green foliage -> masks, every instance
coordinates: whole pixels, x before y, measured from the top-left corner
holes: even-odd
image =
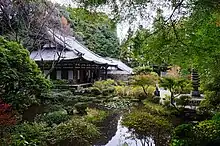
[[[220,141],[219,137],[220,131],[220,123],[219,121],[211,120],[207,120],[205,121],[199,122],[198,124],[194,126],[190,125],[181,125],[176,128],[174,132],[173,140],[172,145],[177,145],[179,146],[184,144],[187,145],[192,146],[190,145],[197,146],[206,146],[219,145]],[[178,140],[178,144],[177,142]]]
[[[147,96],[144,92],[142,87],[138,86],[117,86],[113,87],[115,88],[115,93],[117,96],[131,98],[135,98],[140,100],[148,98],[151,98],[152,97],[155,90],[155,87],[154,86],[150,86],[147,85],[143,87],[147,90],[145,90],[147,94]]]
[[[170,145],[175,146],[185,146],[189,145],[189,143],[193,142],[190,140],[193,140],[194,133],[193,132],[193,125],[189,124],[183,124],[178,126],[174,129],[173,134],[173,139],[171,143],[173,143]]]
[[[48,101],[49,103],[58,104],[62,103],[64,105],[74,105],[77,101],[77,96],[73,95],[73,93],[71,91],[67,90],[52,90],[54,91],[47,92],[43,94],[44,99]]]
[[[85,120],[90,123],[97,125],[104,121],[107,117],[109,114],[108,112],[96,109],[94,109],[88,108],[87,111],[87,115],[85,116]]]
[[[45,79],[40,70],[35,62],[30,59],[28,51],[25,49],[20,45],[14,42],[10,42],[5,40],[2,38],[0,38],[0,79],[1,81],[0,86],[0,90],[1,98],[4,102],[9,103],[16,109],[18,110],[22,110],[27,107],[36,102],[40,99],[40,97],[41,93],[47,91],[50,86],[50,85],[49,81]]]
[[[144,107],[146,111],[153,115],[164,116],[170,116],[171,114],[171,112],[166,108],[158,104],[153,103],[149,101],[145,101],[144,103]]]
[[[212,120],[216,121],[220,121],[220,113],[216,113],[212,118]]]
[[[86,110],[88,106],[88,104],[87,103],[79,102],[75,104],[75,107],[78,112],[80,115],[84,115],[87,114]]]
[[[219,107],[220,101],[220,93],[219,95],[220,86],[219,81],[220,83],[220,76],[213,76],[210,80],[204,83],[204,87],[205,93],[204,91],[205,96],[205,100],[203,100],[200,104],[200,108],[202,108],[208,110],[216,111],[220,111],[220,105]]]
[[[97,129],[93,124],[86,122],[82,119],[75,117],[75,118],[66,123],[62,123],[55,127],[48,138],[51,144],[57,144],[64,145],[62,144],[71,145],[86,145],[84,146],[90,145],[93,140],[99,137],[99,133]],[[65,142],[66,140],[66,144],[61,142]]]
[[[114,80],[108,79],[107,80],[97,81],[94,83],[93,87],[88,88],[90,89],[92,94],[97,95],[103,94],[105,96],[113,94],[115,90],[115,85],[117,85],[117,84]]]
[[[114,93],[115,89],[114,87],[108,87],[108,88],[103,90],[102,93],[104,96],[110,95]]]
[[[38,122],[45,122],[50,126],[54,125],[55,124],[57,125],[70,119],[70,117],[66,111],[64,110],[59,110],[61,111],[56,111],[48,113],[46,113],[42,115],[39,115],[34,119]]]
[[[9,145],[16,146],[20,144],[22,146],[24,145],[22,144],[27,144],[32,145],[36,144],[37,145],[46,145],[47,137],[49,133],[50,129],[46,124],[40,123],[24,123],[20,125],[18,125],[16,126],[13,132],[9,141]]]
[[[164,77],[160,79],[160,83],[159,83],[161,87],[167,88],[170,92],[171,94],[170,98],[170,102],[172,105],[173,106],[178,110],[175,105],[174,102],[175,98],[176,98],[175,94],[177,94],[181,93],[181,91],[185,90],[183,89],[188,82],[188,80],[180,78],[169,77],[168,75],[168,77]]]
[[[168,122],[165,118],[158,116],[149,114],[147,111],[146,111],[139,110],[141,109],[133,111],[127,115],[123,117],[122,122],[122,124],[130,129],[135,132],[138,136],[139,137],[145,137],[143,136],[151,137],[159,143],[164,143],[168,144],[169,136],[168,136],[170,132],[172,126],[169,121]]]
[[[141,66],[143,67],[139,66],[135,68],[134,67],[133,72],[138,75],[141,74],[148,74],[152,72],[153,70],[151,67],[147,66]]]
[[[140,86],[142,87],[143,86],[149,85],[147,86],[151,85],[155,85],[157,80],[157,77],[149,74],[147,75],[137,75],[133,77],[133,83],[132,81],[133,85]]]
[[[148,90],[150,89],[147,89],[151,86],[155,86],[158,79],[158,77],[154,75],[149,74],[145,75],[144,74],[140,75],[137,75],[132,78],[133,79],[132,84],[135,86],[139,86],[143,89],[143,93],[144,92],[146,97],[151,97],[149,93],[148,95]],[[142,99],[141,97],[140,99]]]
[[[108,79],[107,80],[97,81],[95,82],[93,86],[99,88],[101,90],[109,88],[107,87],[112,87],[116,85],[116,82],[114,80]]]
[[[191,99],[191,97],[187,95],[180,95],[179,97],[175,99],[176,103],[176,105],[179,105],[184,107],[188,104],[190,99]]]
[[[100,95],[102,93],[100,89],[97,87],[92,87],[90,88],[89,88],[91,92],[91,94],[96,95]]]
[[[84,41],[86,46],[91,50],[100,55],[106,57],[110,57],[119,58],[120,54],[119,43],[118,37],[117,39],[116,26],[115,24],[106,14],[102,13],[94,13],[82,8],[68,8],[68,11],[70,14],[71,27],[72,27],[78,37],[82,39],[82,41]]]

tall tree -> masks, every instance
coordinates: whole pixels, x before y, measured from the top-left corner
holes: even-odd
[[[110,19],[106,14],[102,13],[91,12],[85,9],[81,8],[73,9],[75,8],[68,8],[69,14],[70,14],[71,26],[74,31],[74,36],[78,36],[78,40],[81,40],[89,49],[102,56],[106,57],[110,57],[119,58],[120,55],[119,40],[117,37],[116,25],[113,20]]]

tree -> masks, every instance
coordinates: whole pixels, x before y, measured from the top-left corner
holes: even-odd
[[[49,41],[48,36],[47,30],[48,28],[54,30],[54,29],[62,31],[62,25],[60,19],[62,15],[61,11],[62,9],[63,8],[57,6],[50,2],[46,0],[21,0],[17,1],[7,0],[2,0],[4,1],[0,1],[0,25],[1,23],[0,31],[0,35],[5,36],[8,40],[15,41],[19,43],[20,43],[31,52],[35,49],[41,49],[42,46]]]
[[[89,49],[102,56],[107,57],[119,58],[120,56],[119,40],[117,39],[116,25],[113,20],[110,19],[106,14],[102,13],[91,12],[85,9],[81,8],[69,8],[66,10],[68,10],[70,18],[71,26],[74,31],[74,36],[88,47],[88,49]]]
[[[140,74],[142,75],[137,75],[133,77],[133,83],[132,83],[133,85],[142,87],[143,90],[146,95],[147,97],[148,95],[147,90],[149,86],[152,86],[150,85],[154,86],[156,85],[158,77],[156,76],[158,75],[152,74]]]
[[[171,93],[170,100],[171,105],[178,110],[175,104],[174,103],[175,98],[179,96],[181,94],[177,94],[179,93],[179,89],[183,89],[183,84],[184,86],[186,82],[187,84],[187,80],[183,79],[179,79],[172,77],[164,77],[160,79],[159,85],[162,87],[167,88],[170,92]]]
[[[37,65],[34,61],[30,59],[28,51],[25,49],[20,45],[15,42],[6,41],[6,40],[1,37],[0,40],[0,94],[0,98],[4,103],[11,104],[14,109],[21,111],[29,106],[34,103],[35,103],[40,100],[40,96],[42,92],[46,91],[50,86],[49,81],[45,79]]]

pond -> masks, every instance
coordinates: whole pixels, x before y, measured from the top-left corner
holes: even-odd
[[[122,119],[123,115],[116,115],[113,120],[109,123],[105,125],[106,126],[102,128],[101,131],[102,136],[94,146],[155,146],[154,141],[150,138],[147,137],[143,138],[138,138],[126,127],[122,125],[121,124]],[[110,134],[111,135],[106,135],[106,134]],[[106,136],[103,136],[104,135]]]

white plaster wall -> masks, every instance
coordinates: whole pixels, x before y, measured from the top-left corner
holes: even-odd
[[[73,80],[73,72],[74,71],[70,70],[68,72],[68,80]]]
[[[61,79],[61,71],[56,71],[56,79]]]

